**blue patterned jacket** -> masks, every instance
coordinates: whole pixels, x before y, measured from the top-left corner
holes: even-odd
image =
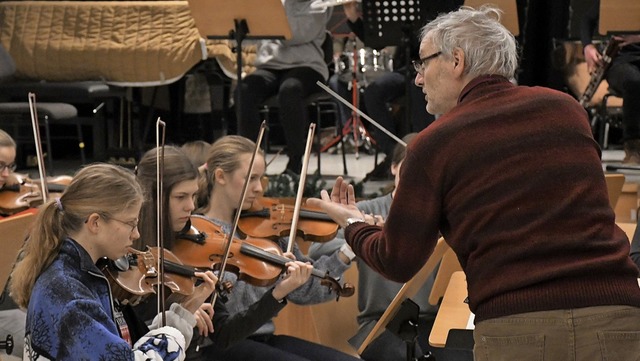
[[[28,308],[25,337],[25,359],[38,360],[184,360],[185,338],[176,328],[164,327],[149,332],[136,343],[133,349],[121,337],[113,317],[114,313],[108,281],[94,264],[89,255],[80,245],[71,239],[65,239],[62,244],[59,254],[53,262],[38,278],[33,289]]]

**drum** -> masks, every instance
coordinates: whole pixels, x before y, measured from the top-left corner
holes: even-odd
[[[385,50],[380,51],[369,48],[364,48],[358,50],[355,54],[352,52],[344,52],[335,62],[335,73],[339,75],[339,79],[344,82],[351,82],[353,77],[354,67],[357,82],[364,82],[364,86],[366,86],[382,74],[393,70],[393,61],[391,55]],[[357,62],[356,66],[353,65]]]
[[[365,86],[372,82],[385,73],[393,71],[393,60],[390,54],[383,49],[382,51],[375,50],[366,51],[364,55],[365,63],[362,69]]]

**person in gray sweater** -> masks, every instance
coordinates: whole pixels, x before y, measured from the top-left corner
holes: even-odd
[[[302,306],[336,300],[336,294],[320,283],[320,278],[309,278],[310,270],[306,274],[307,280],[295,289],[280,293],[279,287],[287,278],[288,271],[272,286],[257,286],[234,273],[225,272],[223,278],[224,282],[229,281],[233,284],[223,311],[217,306],[214,318],[214,332],[210,338],[214,343],[209,348],[207,360],[243,361],[247,360],[300,361],[352,361],[358,359],[333,349],[291,336],[274,334],[275,328],[272,319],[289,301]],[[221,227],[224,234],[229,234],[235,210],[238,205],[255,146],[255,142],[243,137],[231,135],[220,139],[212,145],[207,159],[205,176],[200,181],[198,197],[199,213]],[[292,254],[286,253],[288,237],[277,240],[278,246],[282,249],[285,256],[295,256],[298,264],[307,263],[306,267],[327,271],[331,277],[337,278],[349,267],[350,259],[339,251],[313,261],[303,255],[294,242]],[[243,209],[249,208],[262,194],[261,178],[265,170],[265,162],[262,154],[258,154],[250,178]],[[230,320],[237,319],[241,314],[245,322],[230,322]],[[227,313],[223,318],[220,311]]]
[[[358,349],[404,284],[386,279],[364,263],[358,262],[358,302],[359,314],[357,318],[359,330],[348,342]],[[435,271],[427,280],[413,299],[420,307],[418,330],[418,343],[414,354],[418,356],[430,352],[438,359],[439,351],[428,344],[428,339],[438,308],[429,304],[428,300],[435,278]],[[388,330],[386,330],[366,348],[361,357],[368,361],[407,361],[406,346],[402,339]],[[364,214],[371,215],[370,221],[381,226],[388,215],[395,189],[391,193],[375,198],[358,202],[357,206]],[[345,245],[344,232],[340,230],[337,237],[329,242],[312,244],[307,255],[314,260],[334,252]],[[397,188],[398,176],[406,151],[403,145],[397,143],[391,156],[391,173],[395,178],[394,183]],[[402,139],[408,144],[417,133],[409,133]]]
[[[258,43],[255,65],[257,69],[243,79],[236,94],[240,96],[240,107],[236,107],[238,134],[251,139],[256,139],[262,119],[259,113],[259,106],[269,97],[277,94],[277,100],[279,117],[284,133],[289,161],[286,169],[297,174],[301,171],[306,136],[309,123],[308,113],[304,100],[307,96],[320,90],[316,82],[327,82],[329,72],[323,49],[323,44],[327,38],[326,26],[332,12],[332,7],[323,12],[311,9],[311,0],[282,0],[292,35],[292,39],[282,40],[263,40]]]

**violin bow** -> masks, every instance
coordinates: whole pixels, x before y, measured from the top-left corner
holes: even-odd
[[[356,107],[339,95],[321,82],[317,80],[316,84],[332,96],[344,104],[359,115],[363,117],[368,120],[372,124],[390,137],[400,144],[406,147],[408,145],[404,141],[388,130],[383,126],[374,120]]]
[[[246,175],[244,185],[234,217],[231,229],[228,235],[224,253],[221,264],[218,283],[221,291],[224,283],[224,271],[226,268],[234,235],[237,229],[242,209],[248,190],[250,178],[253,171],[255,162],[257,155],[260,150],[261,143],[266,129],[266,121],[263,121],[260,126],[258,137],[255,143],[255,147],[253,152],[248,171]],[[218,293],[214,292],[212,295],[211,303],[214,303]]]
[[[37,160],[38,160],[38,167],[40,178],[41,187],[42,193],[43,203],[47,202],[49,194],[48,193],[48,188],[46,184],[46,174],[44,166],[44,157],[43,157],[41,141],[39,124],[38,119],[36,103],[36,97],[35,93],[29,92],[28,95],[28,99],[33,130],[34,136]]]
[[[289,239],[287,245],[287,252],[291,252],[293,247],[293,242],[295,241],[297,233],[297,227],[304,190],[306,182],[306,178],[311,150],[315,133],[316,123],[311,123],[309,127],[303,160],[302,168],[299,180],[298,188],[293,212],[291,229],[290,230]]]
[[[166,325],[165,300],[164,280],[165,276],[164,261],[165,256],[164,251],[163,212],[162,208],[163,200],[163,184],[164,162],[164,150],[166,131],[166,124],[159,116],[156,122],[156,160],[157,158],[156,171],[157,180],[156,189],[157,204],[156,221],[157,243],[159,252],[158,265],[160,284],[157,296],[158,298],[158,313],[162,314],[161,326]]]

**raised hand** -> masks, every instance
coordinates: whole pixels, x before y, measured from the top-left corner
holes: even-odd
[[[307,204],[319,207],[324,211],[337,223],[343,227],[347,226],[346,220],[349,218],[365,218],[361,211],[357,208],[356,203],[355,192],[353,186],[345,181],[342,177],[337,177],[330,196],[326,190],[321,190],[321,199],[311,198],[307,200]]]

